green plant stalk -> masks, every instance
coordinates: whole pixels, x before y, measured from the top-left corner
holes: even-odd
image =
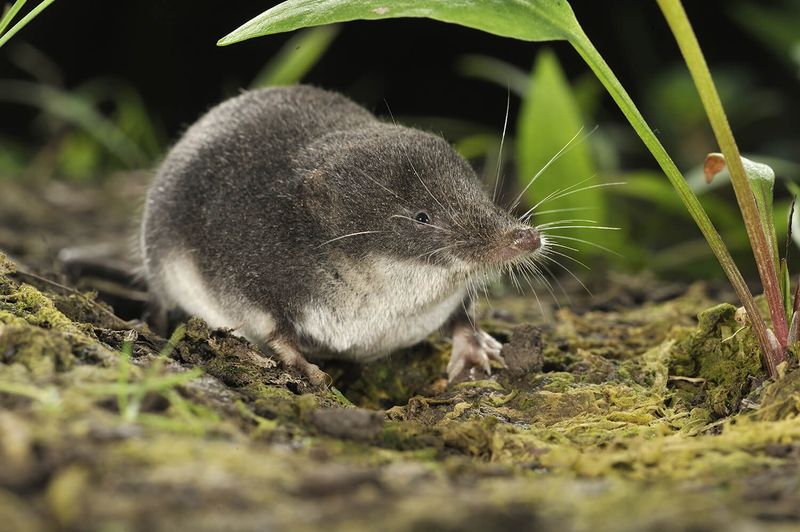
[[[117,394],[118,410],[123,416],[128,412],[129,403],[128,398],[129,394],[128,390],[131,366],[130,360],[133,348],[132,342],[125,342],[120,352],[120,357],[117,384],[119,390]]]
[[[251,88],[294,84],[299,82],[327,51],[339,32],[339,27],[335,25],[328,25],[311,28],[294,35],[267,64],[257,75],[251,84]]]
[[[0,35],[2,35],[5,30],[16,15],[25,4],[28,0],[16,0],[16,2],[4,13],[0,19]]]
[[[56,0],[44,0],[33,9],[10,29],[0,37],[0,48],[12,37],[51,4]]]
[[[681,174],[639,112],[626,92],[580,26],[569,4],[563,0],[517,0],[510,2],[503,0],[464,0],[457,2],[414,0],[396,0],[389,9],[381,0],[287,0],[249,21],[218,41],[218,45],[225,45],[259,36],[294,30],[303,27],[362,19],[367,20],[404,17],[424,17],[473,28],[500,36],[529,41],[567,40],[575,47],[612,96],[636,131],[654,155],[714,252],[751,318],[751,322],[764,352],[766,364],[771,374],[775,374],[774,362],[785,355],[773,352],[773,347],[777,342],[758,311],[753,298],[723,241]]]
[[[719,96],[699,44],[680,0],[657,0],[660,7],[675,37],[695,84],[717,140],[726,160],[737,200],[744,220],[768,303],[776,337],[781,347],[786,348],[788,341],[788,327],[778,281],[778,266],[775,262],[770,244],[759,216],[759,211],[742,162],[741,157]]]
[[[777,375],[775,360],[778,356],[773,353],[769,339],[766,325],[742,276],[722,239],[697,198],[689,187],[681,173],[639,111],[626,91],[587,36],[582,32],[572,35],[569,41],[593,71],[617,104],[629,122],[651,152],[675,189],[679,197],[699,228],[727,276],[748,314],[762,349],[767,367],[771,375]]]

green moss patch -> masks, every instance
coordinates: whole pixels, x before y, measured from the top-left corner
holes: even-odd
[[[799,518],[800,496],[796,472],[800,463],[800,387],[796,371],[776,382],[765,382],[751,334],[736,323],[731,305],[712,307],[699,285],[672,301],[607,312],[560,312],[558,322],[520,325],[485,321],[486,328],[509,343],[510,370],[496,369],[492,377],[448,386],[443,374],[451,345],[438,339],[365,366],[326,365],[336,388],[317,390],[271,355],[224,331],[213,331],[196,319],[170,341],[108,316],[88,296],[52,294],[2,276],[12,270],[0,264],[0,350],[0,519],[14,529],[226,529],[363,530],[380,523],[393,530],[500,530],[537,527],[564,530],[631,530],[762,528]]]

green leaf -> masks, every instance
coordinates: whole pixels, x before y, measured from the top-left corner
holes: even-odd
[[[466,54],[458,58],[456,65],[457,70],[462,76],[488,81],[504,88],[508,88],[513,93],[522,97],[527,91],[529,80],[528,73],[514,65],[505,61],[489,56],[477,54]]]
[[[779,279],[782,297],[788,321],[791,321],[793,312],[792,309],[793,306],[790,276],[786,259],[782,258],[780,261],[780,272]]]
[[[626,185],[615,190],[615,194],[623,197],[643,200],[653,203],[654,207],[662,210],[664,215],[674,215],[689,218],[685,208],[668,182],[663,179],[663,175],[655,172],[644,171],[624,173]],[[741,220],[737,210],[728,201],[710,195],[703,200],[706,211],[711,215],[723,232],[727,229],[737,232],[741,226]]]
[[[754,194],[759,213],[759,217],[765,234],[769,241],[772,250],[776,268],[778,268],[778,252],[777,237],[773,221],[774,220],[773,207],[773,195],[775,179],[775,174],[772,168],[765,164],[755,162],[745,158],[741,157],[742,164]]]
[[[251,83],[251,88],[272,86],[291,85],[300,81],[325,53],[339,32],[339,27],[330,25],[314,28],[301,32],[287,41],[281,49],[265,66]]]
[[[113,123],[101,114],[88,99],[80,95],[38,83],[12,80],[0,80],[0,101],[9,101],[37,107],[49,114],[72,124],[84,130],[127,166],[134,168],[146,166],[149,160],[140,147]]]
[[[559,199],[545,200],[551,194],[558,194],[558,190],[575,185],[575,189],[597,185],[596,170],[589,145],[584,138],[570,142],[582,128],[584,124],[571,87],[554,53],[546,49],[537,56],[529,85],[530,89],[523,101],[517,126],[517,157],[519,190],[526,189],[522,212],[544,200],[535,211],[591,208],[589,217],[599,225],[604,225],[606,220],[605,209],[606,204],[602,188],[594,188],[566,195]],[[534,217],[534,224],[571,218],[587,218],[579,211],[564,212]],[[590,229],[570,229],[568,235],[600,243],[605,235]],[[543,171],[555,154],[568,145],[570,149]],[[576,245],[580,249],[587,251],[598,248]],[[529,182],[538,174],[532,186],[528,187]],[[588,225],[585,223],[576,223],[571,225]]]
[[[428,18],[461,25],[494,34],[529,41],[565,40],[580,30],[569,3],[564,0],[288,0],[262,13],[221,39],[217,44],[223,46],[261,36],[290,31],[300,28],[356,20],[374,20],[406,17],[415,18]]]
[[[775,56],[793,68],[797,68],[797,59],[793,59],[793,51],[800,43],[800,32],[798,32],[798,20],[800,16],[800,4],[795,0],[785,0],[781,2],[766,2],[762,4],[755,2],[735,2],[726,12],[747,31],[772,50]]]
[[[746,175],[756,203],[760,223],[767,238],[772,254],[776,272],[779,270],[779,259],[777,239],[774,223],[773,196],[774,195],[775,173],[771,167],[765,164],[752,161],[744,157],[740,157]],[[712,153],[706,157],[706,173],[708,181],[725,168],[727,163],[723,154],[719,153]],[[718,167],[714,168],[715,160]]]
[[[392,2],[371,0],[289,0],[263,13],[219,41],[218,45],[226,45],[262,35],[290,31],[300,28],[359,19],[382,19],[404,17],[424,17],[457,24],[494,34],[529,41],[568,40],[595,74],[658,162],[713,251],[743,304],[753,319],[753,326],[762,347],[769,348],[769,335],[747,285],[719,234],[683,176],[614,73],[579,25],[568,3],[564,0],[398,0]]]
[[[453,147],[460,155],[466,159],[478,159],[483,157],[487,157],[490,153],[497,151],[500,140],[499,135],[488,133],[480,133],[472,135],[466,136],[455,142]]]

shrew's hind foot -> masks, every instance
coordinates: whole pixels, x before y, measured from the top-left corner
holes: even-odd
[[[275,352],[286,366],[295,368],[305,376],[313,386],[319,387],[330,384],[332,380],[330,376],[323,371],[316,365],[307,361],[300,351],[290,342],[283,339],[275,339],[268,342],[269,347]]]
[[[491,361],[497,361],[505,368],[505,363],[501,355],[502,344],[483,330],[474,328],[468,324],[457,324],[453,330],[452,353],[447,368],[449,382],[453,382],[464,370],[469,370],[469,375],[473,378],[476,370],[482,370],[487,376],[491,374]]]

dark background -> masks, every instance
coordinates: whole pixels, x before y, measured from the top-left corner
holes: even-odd
[[[153,170],[172,141],[208,108],[246,87],[294,34],[272,35],[224,47],[215,46],[218,39],[278,2],[231,0],[223,3],[182,0],[148,0],[121,2],[102,0],[58,0],[0,50],[0,177],[33,186],[34,182],[71,181],[91,187],[102,186],[119,171]],[[517,41],[425,18],[343,23],[333,44],[304,78],[304,82],[343,92],[384,117],[388,106],[399,121],[443,133],[452,143],[462,140],[468,131],[500,137],[508,95],[504,85],[464,76],[456,65],[465,54],[478,54],[508,62],[527,75],[538,53],[545,47],[554,50],[571,83],[573,94],[597,95],[580,101],[583,124],[587,129],[600,125],[589,141],[601,180],[634,182],[646,173],[666,188],[643,198],[616,190],[606,195],[609,224],[622,228],[622,240],[602,240],[611,233],[598,234],[595,241],[619,251],[623,258],[592,258],[593,272],[607,259],[624,271],[647,269],[664,276],[693,278],[721,276],[721,271],[691,219],[661,176],[655,161],[581,58],[566,42],[536,43]],[[800,182],[800,0],[685,0],[686,7],[712,71],[742,154],[774,166],[780,182],[776,187],[776,226],[783,242],[790,200],[789,181]],[[622,82],[670,154],[693,185],[745,274],[754,274],[752,257],[731,189],[718,178],[714,190],[703,184],[699,167],[707,153],[719,150],[676,44],[654,0],[574,1],[570,2],[586,33]],[[87,102],[126,133],[145,153],[132,162],[112,154],[99,138],[53,112],[10,98],[6,80],[30,80]],[[516,175],[513,145],[521,99],[512,93],[504,175]],[[490,183],[496,162],[488,151],[469,158]],[[119,182],[146,183],[147,179],[123,176]],[[134,112],[124,113],[124,103],[135,102]],[[743,8],[760,12],[742,20]],[[453,126],[437,118],[458,119],[459,127]],[[521,188],[509,178],[507,186]]]
[[[100,76],[124,79],[138,89],[170,139],[204,110],[240,86],[244,88],[287,38],[287,34],[271,36],[225,47],[216,47],[216,40],[277,2],[230,0],[222,3],[187,0],[116,2],[105,0],[58,1],[15,38],[33,44],[57,66],[66,88]],[[453,58],[465,53],[480,53],[498,57],[528,70],[539,46],[553,46],[571,78],[586,72],[587,67],[567,43],[529,43],[497,37],[466,28],[423,19],[348,23],[321,62],[307,75],[306,82],[345,92],[378,112],[385,113],[385,98],[395,114],[452,116],[502,126],[506,92],[500,87],[456,75]],[[612,2],[572,1],[578,20],[637,102],[637,96],[655,73],[680,60],[676,45],[654,1],[629,0]],[[792,75],[726,17],[725,8],[736,2],[729,1],[688,1],[686,6],[712,68],[745,62],[758,75],[783,90],[797,90],[797,82]],[[32,135],[24,120],[34,112],[19,106],[1,106],[3,134]],[[6,49],[0,56],[0,78],[27,77],[8,58]],[[622,117],[609,97],[605,97],[603,115],[618,122]]]

